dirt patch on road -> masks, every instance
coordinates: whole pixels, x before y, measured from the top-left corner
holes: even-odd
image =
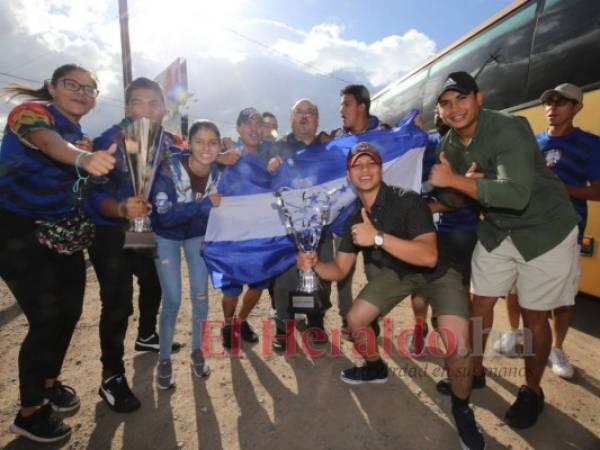
[[[19,346],[27,330],[27,323],[5,285],[0,282],[0,351],[3,356],[0,371],[0,448],[11,449],[61,448],[77,450],[132,449],[307,449],[459,449],[450,413],[450,400],[437,393],[434,385],[443,375],[441,361],[432,357],[408,358],[393,350],[387,360],[394,374],[387,384],[350,387],[339,380],[339,372],[356,361],[351,345],[345,341],[317,349],[327,351],[325,356],[312,356],[302,346],[298,335],[298,352],[292,357],[273,355],[263,342],[253,346],[244,345],[239,357],[214,356],[209,359],[213,374],[205,381],[194,378],[189,364],[190,318],[189,296],[186,292],[178,322],[176,340],[187,344],[173,359],[177,388],[171,391],[157,391],[154,385],[155,354],[133,352],[137,313],[131,318],[126,345],[127,375],[133,390],[142,402],[142,409],[132,414],[118,414],[110,411],[97,394],[100,377],[98,322],[100,304],[97,283],[93,270],[89,269],[84,310],[65,362],[61,379],[76,389],[82,400],[80,411],[65,420],[75,429],[69,440],[50,446],[36,445],[9,434],[8,428],[18,408],[18,384],[17,361]],[[536,427],[515,433],[501,419],[523,381],[521,360],[504,358],[489,351],[485,363],[492,370],[487,389],[475,391],[472,396],[477,418],[485,433],[489,449],[600,449],[600,329],[597,325],[600,314],[600,300],[580,298],[574,327],[569,333],[565,347],[577,371],[575,380],[568,382],[547,371],[543,383],[547,404]],[[412,324],[409,302],[404,302],[392,311],[393,337]],[[262,336],[270,305],[266,293],[249,320]],[[222,318],[219,292],[211,289],[209,318],[216,321]],[[497,304],[495,328],[500,331],[507,326],[504,302]],[[326,326],[330,331],[339,328],[340,320],[335,306],[327,313]],[[354,293],[364,284],[364,277],[356,275]],[[213,351],[220,352],[220,344],[214,341]],[[594,317],[595,327],[589,325],[589,316]],[[212,334],[219,335],[216,325]]]

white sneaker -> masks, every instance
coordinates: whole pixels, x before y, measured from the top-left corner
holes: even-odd
[[[557,375],[563,378],[568,379],[572,378],[574,374],[574,369],[569,360],[567,356],[563,350],[558,348],[552,348],[549,358],[553,372]]]
[[[503,354],[509,356],[515,355],[516,351],[516,344],[518,339],[521,334],[521,330],[512,330],[504,332],[500,338],[493,345],[493,350],[497,353]]]

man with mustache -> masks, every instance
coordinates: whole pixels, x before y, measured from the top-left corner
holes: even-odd
[[[290,123],[292,131],[274,144],[272,151],[275,156],[269,161],[268,170],[273,172],[286,160],[298,151],[329,139],[325,132],[317,135],[319,123],[319,113],[317,105],[309,99],[305,98],[299,100],[292,106],[290,114]],[[288,310],[289,293],[296,288],[298,275],[295,264],[274,279],[273,290],[276,313],[275,319],[277,332],[272,344],[273,349],[277,351],[285,351],[287,347],[286,342],[286,321],[293,319]],[[308,326],[317,330],[312,334],[313,342],[318,343],[326,343],[327,339],[324,328],[323,318],[326,308],[330,306],[330,295],[331,285],[327,282],[322,282],[320,293],[324,309],[318,312],[307,314]],[[323,235],[319,248],[320,257],[330,261],[333,257],[333,245],[331,237]]]

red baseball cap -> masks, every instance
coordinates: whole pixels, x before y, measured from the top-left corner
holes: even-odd
[[[359,158],[364,155],[367,155],[375,162],[380,166],[382,165],[382,159],[379,151],[376,147],[372,145],[367,142],[360,142],[351,148],[347,156],[347,170],[354,166]]]

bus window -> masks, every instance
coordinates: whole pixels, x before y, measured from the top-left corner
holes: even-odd
[[[542,15],[538,21],[534,41],[529,78],[527,100],[536,100],[544,90],[551,88],[561,83],[568,82],[583,86],[600,81],[600,0],[571,0],[567,2],[562,0],[546,0]]]
[[[455,71],[466,71],[476,77],[481,90],[485,92],[484,106],[493,109],[503,109],[522,102],[526,92],[526,80],[537,5],[536,1],[532,2],[491,26],[440,58],[431,67],[428,81],[425,85],[423,115],[425,126],[430,129],[433,125],[433,110],[436,100],[435,96],[448,74]]]
[[[421,109],[422,105],[422,86],[426,78],[427,69],[424,69],[405,80],[397,83],[391,86],[384,92],[373,99],[372,108],[373,113],[377,115],[381,121],[392,126],[396,124],[400,118],[401,118],[413,108]]]

